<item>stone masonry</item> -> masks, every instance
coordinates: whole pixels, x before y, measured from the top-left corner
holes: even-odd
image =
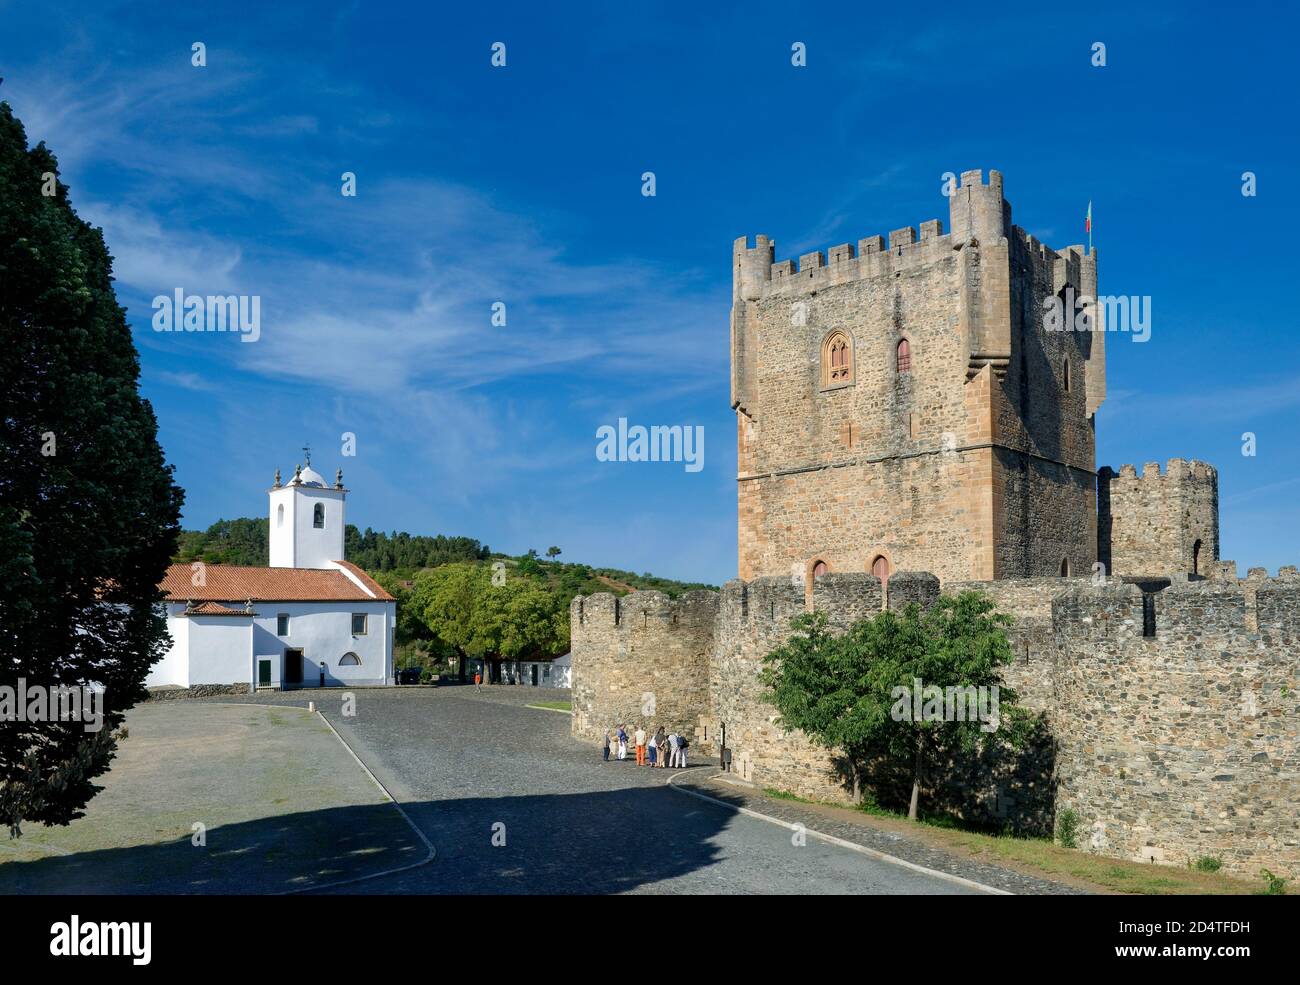
[[[1108,570],[1124,574],[1153,575],[1185,572],[1205,576],[1219,559],[1218,491],[1216,470],[1205,462],[1170,459],[1163,474],[1158,462],[1145,463],[1141,477],[1132,465],[1122,465],[1118,473],[1106,467],[1098,471],[1098,491],[1100,560]]]
[[[1097,556],[1093,416],[1105,397],[1104,332],[1050,332],[1044,326],[1044,301],[1059,295],[1090,296],[1096,293],[1096,254],[1076,245],[1054,252],[1011,223],[999,172],[967,171],[949,202],[950,234],[936,221],[878,236],[774,264],[774,246],[766,236],[737,239],[733,250],[732,403],[737,415],[739,451],[739,573],[742,578],[798,574],[821,562],[834,571],[868,571],[882,557],[888,570],[928,570],[943,578],[986,579],[1088,572]],[[846,371],[828,365],[828,344],[847,343]]]
[[[893,232],[777,263],[768,237],[737,239],[733,250],[732,403],[738,422],[738,581],[673,600],[655,591],[576,598],[571,606],[574,735],[595,741],[613,725],[661,725],[695,737],[693,756],[719,756],[724,727],[731,768],[744,780],[816,799],[849,799],[836,754],[780,727],[760,678],[765,656],[789,638],[794,615],[820,609],[837,631],[888,608],[931,604],[941,591],[983,590],[1015,621],[1008,634],[1015,660],[1002,673],[1025,707],[1042,714],[1043,741],[1018,759],[936,771],[928,797],[969,818],[1049,833],[1063,808],[1079,816],[1087,851],[1172,864],[1214,855],[1228,870],[1254,877],[1262,867],[1300,878],[1300,574],[1291,566],[1272,579],[1260,568],[1238,580],[1234,563],[1220,561],[1217,472],[1204,462],[1181,460],[1095,471],[1095,413],[1105,398],[1104,307],[1096,304],[1096,253],[1077,246],[1052,251],[1012,224],[999,172],[967,171],[949,204],[950,234],[935,220]],[[1042,317],[1044,301],[1072,293],[1097,311],[1092,331],[1049,332]]]

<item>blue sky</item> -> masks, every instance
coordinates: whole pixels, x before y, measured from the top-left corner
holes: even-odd
[[[185,525],[263,513],[273,470],[291,471],[306,441],[321,472],[345,468],[350,522],[379,529],[469,535],[510,553],[561,545],[565,559],[719,583],[735,575],[735,436],[727,386],[730,243],[741,234],[773,235],[779,259],[947,215],[940,175],[972,168],[1001,169],[1017,223],[1055,247],[1082,241],[1085,204],[1092,199],[1103,293],[1152,296],[1152,340],[1108,345],[1109,399],[1098,416],[1099,465],[1196,456],[1219,466],[1223,557],[1272,568],[1300,560],[1295,504],[1300,488],[1300,342],[1293,298],[1298,124],[1292,63],[1297,17],[1279,6],[978,4],[959,7],[821,4],[268,4],[252,5],[0,4],[0,96],[56,154],[81,214],[104,228],[169,457],[186,492]],[[262,297],[262,338],[152,332],[150,299],[180,287],[190,294],[243,293]],[[597,462],[595,430],[617,422],[703,425],[706,467]],[[507,302],[507,326],[490,325],[492,302]],[[1244,170],[1258,174],[1258,196],[1240,194]],[[343,171],[357,174],[357,197],[339,194]],[[1107,44],[1107,67],[1090,65],[1092,42]],[[807,68],[790,65],[793,42],[807,44]],[[356,433],[357,456],[340,456],[341,433]],[[643,171],[657,173],[657,196],[641,196]],[[194,41],[207,45],[207,68],[190,65]],[[489,65],[495,41],[506,43],[507,67]],[[1257,456],[1241,455],[1243,431],[1257,434]]]

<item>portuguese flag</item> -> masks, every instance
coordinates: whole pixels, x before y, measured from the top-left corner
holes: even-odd
[[[1091,234],[1092,228],[1092,204],[1089,200],[1085,221],[1085,231]]]

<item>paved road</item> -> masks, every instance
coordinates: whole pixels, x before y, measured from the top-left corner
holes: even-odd
[[[570,738],[567,715],[524,707],[524,701],[545,699],[545,691],[453,687],[357,690],[356,716],[343,717],[339,690],[249,698],[302,704],[309,696],[392,793],[435,846],[438,858],[427,866],[338,890],[369,893],[604,893],[641,892],[696,894],[951,894],[974,890],[812,839],[797,847],[789,830],[696,799],[666,787],[668,772],[636,768],[633,762],[602,764],[598,750]]]

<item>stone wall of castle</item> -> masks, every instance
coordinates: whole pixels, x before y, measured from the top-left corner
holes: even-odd
[[[1081,848],[1105,854],[1180,865],[1204,855],[1221,858],[1227,870],[1254,877],[1262,865],[1288,872],[1300,866],[1300,576],[1290,567],[1272,579],[1256,568],[1240,582],[1225,567],[1216,580],[1162,579],[1156,591],[1115,580],[1096,588],[1086,579],[1046,578],[943,584],[946,593],[978,588],[1017,619],[1009,633],[1015,660],[1002,675],[1028,709],[1045,713],[1048,732],[1016,758],[937,767],[926,801],[975,819],[1046,834],[1060,810],[1073,809],[1082,823]],[[830,574],[815,580],[810,594],[798,579],[771,577],[729,582],[720,594],[699,592],[674,602],[657,593],[637,593],[620,600],[604,594],[574,601],[574,735],[594,741],[613,724],[661,724],[694,736],[693,758],[717,758],[724,724],[734,772],[747,781],[814,799],[849,802],[847,773],[833,752],[781,727],[760,677],[764,656],[791,637],[790,619],[811,607],[826,612],[834,629],[912,601],[927,606],[940,591],[933,575],[899,572],[885,586],[867,573]],[[654,698],[654,713],[643,712],[648,695]]]
[[[1155,607],[1154,636],[1144,636],[1143,595],[1138,586],[1122,584],[1072,590],[1052,604],[1060,655],[1055,670],[1058,700],[1052,727],[1059,743],[1056,810],[1072,809],[1081,821],[1081,847],[1105,854],[1181,865],[1205,855],[1221,858],[1227,870],[1254,878],[1262,866],[1294,872],[1300,861],[1300,578],[1293,576],[1253,582],[1176,582],[1147,601]]]
[[[1211,574],[1219,558],[1218,489],[1216,469],[1203,462],[1172,458],[1162,473],[1159,462],[1146,463],[1140,476],[1132,465],[1122,465],[1118,473],[1107,467],[1098,471],[1098,523],[1100,559],[1109,575]]]
[[[993,600],[998,611],[1011,616],[1014,621],[1007,631],[1015,661],[1004,668],[1003,678],[1016,692],[1023,706],[1034,712],[1049,712],[1054,709],[1056,701],[1053,669],[1058,655],[1052,620],[1052,600],[1071,588],[1087,586],[1088,578],[1041,577],[983,582],[944,582],[943,592],[954,595],[967,590],[981,591]]]
[[[689,735],[709,705],[709,682],[719,601],[717,592],[692,591],[675,600],[658,591],[645,591],[618,598],[608,593],[574,598],[570,608],[572,664],[574,669],[572,689],[573,735],[598,742],[604,732],[621,724],[659,725]]]

